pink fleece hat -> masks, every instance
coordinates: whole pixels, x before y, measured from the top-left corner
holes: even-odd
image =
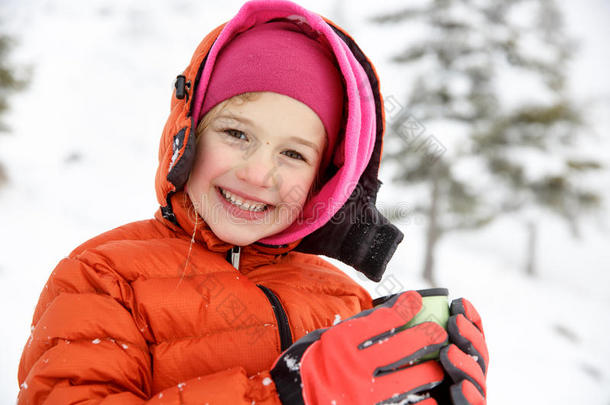
[[[256,26],[236,36],[220,51],[215,63],[198,119],[198,123],[208,111],[221,102],[236,95],[248,92],[269,91],[289,96],[307,105],[318,115],[326,130],[328,145],[321,160],[321,169],[325,168],[331,160],[341,126],[343,114],[344,90],[342,78],[332,53],[323,45],[305,34],[294,23],[275,21]]]

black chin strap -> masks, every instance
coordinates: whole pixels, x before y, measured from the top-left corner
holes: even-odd
[[[350,198],[334,217],[325,225],[306,237],[295,249],[305,253],[320,254],[337,259],[361,272],[368,278],[376,282],[380,281],[388,263],[404,236],[402,232],[385,218],[375,206],[373,199],[366,197],[371,195],[354,192]]]

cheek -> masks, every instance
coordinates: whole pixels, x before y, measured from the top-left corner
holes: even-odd
[[[200,157],[198,157],[196,162],[191,171],[191,174],[189,178],[188,185],[190,190],[199,192],[203,188],[209,183],[209,179],[206,173],[209,173],[209,169],[207,167],[207,161],[205,161]]]
[[[283,198],[284,202],[296,205],[302,207],[306,201],[311,187],[313,183],[314,173],[308,171],[297,174],[292,174],[286,177],[291,180],[282,185],[283,191]]]
[[[227,159],[222,159],[218,153],[207,153],[205,152],[211,148],[205,148],[205,145],[201,145],[199,151],[195,164],[192,169],[189,181],[191,190],[193,187],[202,188],[207,188],[210,184],[212,179],[218,177],[221,173],[227,169]]]

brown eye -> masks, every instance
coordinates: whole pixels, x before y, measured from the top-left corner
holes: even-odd
[[[285,155],[293,159],[305,161],[306,163],[306,159],[301,154],[297,152],[292,150],[289,150],[284,152]]]
[[[244,132],[238,130],[232,129],[227,129],[222,132],[226,133],[229,136],[236,139],[242,140],[246,140],[248,139]]]

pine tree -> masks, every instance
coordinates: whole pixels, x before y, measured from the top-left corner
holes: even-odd
[[[25,86],[25,80],[17,76],[14,69],[8,62],[10,50],[12,45],[11,39],[8,35],[0,34],[0,132],[7,132],[11,129],[1,120],[9,108],[9,97],[15,92],[24,88]],[[0,163],[0,186],[7,182],[7,176],[1,161]]]
[[[393,62],[406,65],[415,76],[414,83],[405,103],[407,107],[398,114],[389,114],[390,138],[400,139],[386,148],[386,157],[398,167],[393,180],[409,187],[425,186],[428,190],[427,197],[415,203],[415,210],[428,218],[423,275],[428,282],[435,284],[434,261],[437,244],[449,231],[477,229],[502,215],[526,212],[534,207],[559,214],[574,226],[584,208],[596,208],[600,197],[594,192],[577,186],[576,176],[600,167],[599,163],[590,159],[577,159],[558,150],[563,146],[577,143],[584,125],[583,116],[571,103],[565,91],[565,68],[571,52],[571,42],[563,32],[560,14],[553,0],[506,0],[491,2],[467,0],[428,0],[422,5],[375,17],[372,21],[382,24],[419,24],[426,29],[425,39],[410,43],[392,58]],[[536,96],[512,106],[503,95],[502,73],[512,70],[526,76],[541,90]],[[455,142],[432,159],[425,142],[434,136],[424,134],[424,122],[431,126],[443,124],[455,131]],[[565,170],[532,177],[527,169],[530,161],[518,159],[536,153],[533,159],[538,162],[550,157]],[[477,176],[464,176],[464,167],[475,167]],[[536,53],[526,52],[533,43]],[[414,127],[420,132],[414,137]]]

